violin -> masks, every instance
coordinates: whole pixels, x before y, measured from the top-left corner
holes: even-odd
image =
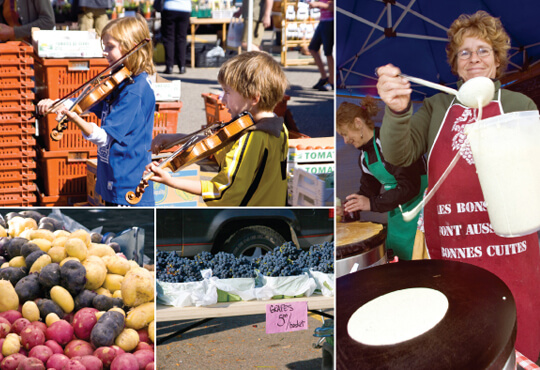
[[[169,168],[172,172],[176,172],[182,168],[208,157],[224,147],[230,142],[238,138],[249,128],[255,124],[253,118],[249,112],[243,112],[228,122],[215,124],[206,129],[206,136],[200,137],[196,136],[200,131],[189,136],[169,145],[165,149],[170,148],[183,142],[183,145],[168,157],[161,162],[158,167],[162,169]],[[126,194],[125,198],[128,203],[135,206],[141,199],[144,189],[148,186],[148,182],[153,177],[154,173],[150,172],[142,178],[135,191],[130,191]]]
[[[86,112],[93,106],[107,97],[124,81],[131,78],[132,73],[123,65],[119,70],[100,80],[99,83],[94,86],[88,86],[76,100],[70,110],[80,115]],[[58,141],[62,139],[63,133],[62,131],[67,128],[66,122],[67,120],[67,113],[58,120],[58,124],[52,131],[50,135],[53,140]]]
[[[111,93],[124,81],[131,78],[132,72],[122,64],[126,58],[150,41],[150,38],[145,38],[124,55],[104,70],[87,82],[57,101],[42,115],[37,115],[38,118],[46,115],[55,111],[57,107],[71,97],[79,93],[80,94],[70,109],[78,114],[83,114],[96,104],[106,98]],[[51,133],[51,138],[58,142],[63,136],[62,131],[67,128],[67,114],[58,119],[58,123]]]

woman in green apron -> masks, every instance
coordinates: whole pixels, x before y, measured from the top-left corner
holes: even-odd
[[[358,192],[347,196],[342,211],[348,212],[363,211],[388,212],[387,219],[388,226],[386,242],[387,251],[391,249],[400,259],[410,260],[412,256],[414,241],[416,234],[417,218],[411,222],[405,222],[401,213],[411,209],[421,200],[427,184],[425,165],[423,157],[408,167],[397,167],[386,162],[381,149],[379,137],[379,127],[375,127],[373,117],[378,113],[378,105],[373,97],[364,97],[359,105],[347,102],[341,103],[337,111],[336,124],[338,134],[342,136],[346,144],[351,144],[360,150],[359,165],[361,170],[360,187]]]

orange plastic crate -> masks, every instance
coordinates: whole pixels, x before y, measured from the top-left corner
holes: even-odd
[[[16,61],[11,62],[0,65],[0,75],[2,79],[9,77],[13,77],[28,78],[34,77],[34,71],[30,64],[22,62]]]
[[[8,136],[0,136],[0,167],[4,157],[5,158],[17,158],[23,155],[23,153],[33,153],[33,147],[36,143],[34,137],[22,137],[18,135],[10,135]]]
[[[86,201],[86,194],[82,195],[78,194],[70,195],[62,195],[50,196],[42,194],[39,194],[38,198],[39,205],[42,206],[52,207],[53,206],[75,206],[80,203]]]
[[[25,207],[36,206],[37,198],[33,191],[29,191],[21,190],[23,191],[4,194],[0,194],[0,206]]]
[[[14,60],[25,60],[32,57],[33,53],[33,47],[27,43],[19,41],[9,41],[5,43],[0,43],[0,64],[4,65],[4,63]]]
[[[107,68],[109,64],[105,58],[56,59],[44,58],[36,58],[34,62],[35,73],[38,90],[37,94],[39,99],[47,98],[52,99],[62,98],[75,90],[101,72]]]
[[[35,134],[35,120],[30,116],[25,119],[14,117],[7,116],[4,118],[0,113],[0,136],[11,135],[24,134],[30,136]]]
[[[48,151],[58,151],[73,150],[77,151],[82,150],[95,150],[97,149],[96,145],[85,139],[82,134],[81,131],[75,123],[68,121],[66,125],[68,126],[62,133],[62,138],[57,141],[53,140],[50,135],[52,131],[57,125],[56,114],[50,114],[38,120],[39,122],[39,142],[44,149]],[[100,126],[102,121],[93,113],[89,113],[81,116],[81,117],[88,122],[93,122]]]
[[[24,89],[7,89],[0,91],[0,105],[8,105],[12,106],[17,104],[24,105],[32,105],[35,97],[34,93],[28,90]]]
[[[156,109],[154,117],[154,121],[153,138],[159,134],[164,133],[177,133],[178,118],[182,107],[182,102],[156,102]]]
[[[10,192],[12,188],[13,189],[18,187],[22,185],[26,185],[31,186],[36,178],[36,173],[31,171],[21,170],[0,170],[0,189],[6,192]]]
[[[36,168],[36,163],[34,158],[29,158],[20,156],[19,158],[3,159],[0,160],[0,168],[3,170],[12,170],[14,169],[31,170]]]
[[[40,185],[42,181],[44,193],[49,196],[66,195],[76,195],[83,194],[86,198],[86,182],[87,172],[86,160],[97,157],[97,149],[80,151],[46,151],[41,148],[38,152],[38,172],[40,175]]]
[[[18,160],[22,158],[25,159],[30,159],[35,158],[36,153],[31,146],[27,148],[14,149],[12,148],[5,148],[7,149],[0,148],[0,156],[2,159],[2,161],[11,160]]]

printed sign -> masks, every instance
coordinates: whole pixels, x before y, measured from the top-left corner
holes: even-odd
[[[266,334],[304,330],[308,329],[308,318],[307,313],[308,309],[306,301],[302,301],[298,302],[274,303],[266,305]]]

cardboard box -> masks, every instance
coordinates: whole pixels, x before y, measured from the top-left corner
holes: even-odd
[[[46,58],[103,58],[103,51],[101,47],[101,41],[97,36],[96,31],[75,31],[53,30],[40,30],[37,28],[32,28],[32,43],[35,52],[39,57]]]
[[[179,101],[181,97],[181,81],[179,80],[170,81],[156,74],[156,79],[153,85],[155,96],[157,102],[162,101]]]

